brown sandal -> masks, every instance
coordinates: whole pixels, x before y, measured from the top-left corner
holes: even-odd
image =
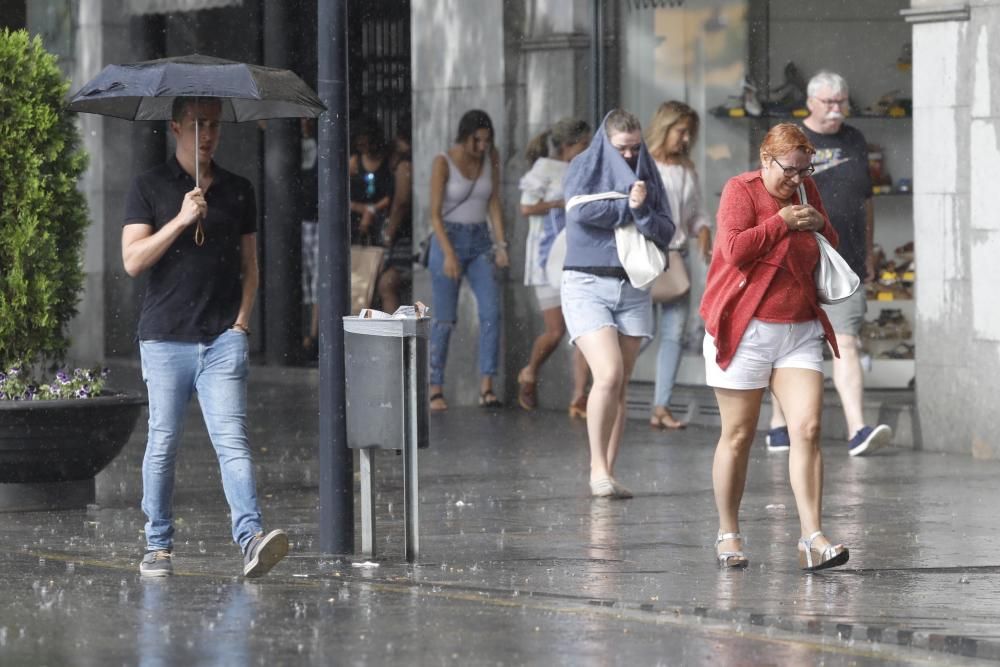
[[[578,418],[586,420],[587,416],[587,405],[588,397],[586,394],[579,397],[572,402],[571,403],[568,408],[568,414],[570,418]]]
[[[658,429],[683,429],[687,427],[687,422],[676,420],[668,409],[659,406],[654,409],[649,422],[651,428]]]
[[[537,409],[537,381],[530,381],[521,379],[524,372],[523,368],[518,377],[519,390],[518,397],[518,403],[524,410],[531,411]]]

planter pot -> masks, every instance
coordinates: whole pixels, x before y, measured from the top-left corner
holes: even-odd
[[[82,508],[94,501],[95,487],[94,476],[114,459],[128,440],[146,401],[145,397],[130,395],[109,395],[86,399],[43,401],[0,401],[0,511]]]

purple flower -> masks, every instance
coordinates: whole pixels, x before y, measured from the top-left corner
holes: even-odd
[[[59,384],[66,384],[70,382],[70,378],[68,374],[63,370],[59,370],[56,375],[56,379]]]
[[[5,382],[7,378],[7,376],[5,373],[1,372],[0,373],[0,383]]]
[[[21,372],[21,368],[18,366],[14,366],[9,369],[8,373],[9,373],[10,377],[16,377],[20,376]]]

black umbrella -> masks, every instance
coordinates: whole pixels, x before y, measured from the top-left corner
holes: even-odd
[[[195,54],[128,64],[107,66],[94,78],[73,95],[68,106],[69,110],[110,116],[131,120],[170,120],[173,99],[178,96],[223,98],[221,121],[238,122],[274,118],[317,117],[327,109],[314,92],[295,74],[288,70],[271,68]]]
[[[71,97],[67,108],[71,111],[99,114],[130,120],[170,120],[173,102],[175,97],[208,97],[221,98],[222,106],[221,121],[237,122],[275,118],[317,117],[327,109],[315,94],[294,72],[194,54],[121,65],[109,65]],[[196,186],[199,174],[198,153],[196,149]],[[198,128],[196,113],[196,145]]]

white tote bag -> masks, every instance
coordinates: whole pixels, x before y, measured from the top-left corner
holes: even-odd
[[[667,264],[666,254],[640,232],[633,222],[615,228],[615,240],[618,257],[629,278],[631,285],[638,289],[648,289],[659,275],[663,272]],[[599,194],[574,196],[566,204],[567,212],[576,205],[602,199],[618,199],[627,198],[627,195],[617,192],[608,192]]]
[[[860,288],[861,280],[844,259],[822,234],[814,232],[820,252],[820,258],[814,273],[814,278],[819,302],[825,304],[834,304],[846,300]],[[804,187],[800,184],[798,189],[801,203],[806,204],[807,200]]]

